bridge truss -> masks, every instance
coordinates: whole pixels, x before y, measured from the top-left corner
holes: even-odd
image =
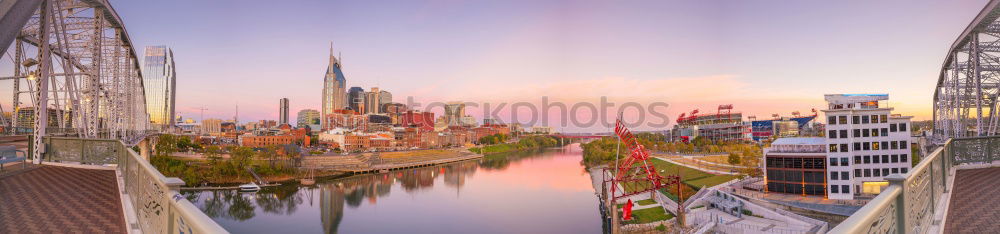
[[[958,137],[987,136],[1000,134],[1000,118],[998,96],[1000,96],[1000,23],[996,20],[1000,16],[999,1],[991,0],[952,45],[942,65],[934,96],[933,104],[934,138],[935,142],[940,143],[949,138]]]
[[[0,84],[11,86],[11,117],[2,123],[7,134],[30,134],[34,136],[34,145],[42,145],[41,136],[69,136],[87,138],[119,139],[131,145],[139,141],[149,133],[150,126],[145,104],[144,89],[138,58],[120,18],[106,0],[5,0],[0,5],[0,52],[5,60],[10,59],[14,70],[0,72]],[[35,146],[32,153],[37,163],[44,148]]]

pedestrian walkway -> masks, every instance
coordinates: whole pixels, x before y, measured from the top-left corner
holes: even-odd
[[[0,175],[0,233],[126,233],[126,229],[115,170],[85,169],[42,165]]]
[[[995,168],[971,169],[957,170],[955,175],[953,189],[948,210],[944,233],[1000,233],[1000,223],[996,222],[1000,217],[1000,209],[995,205],[1000,203],[1000,196],[996,196],[1000,191],[1000,168]]]

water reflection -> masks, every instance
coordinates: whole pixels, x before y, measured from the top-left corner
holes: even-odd
[[[552,150],[491,155],[477,161],[468,161],[438,166],[320,181],[311,187],[289,186],[269,187],[255,193],[241,193],[234,191],[215,191],[185,192],[185,196],[200,207],[206,214],[234,233],[256,232],[255,233],[296,231],[296,233],[377,232],[460,232],[464,230],[480,232],[506,232],[512,229],[487,221],[490,216],[509,219],[513,223],[532,222],[531,215],[520,215],[527,206],[518,211],[516,204],[528,204],[552,200],[548,204],[567,202],[591,209],[546,210],[551,215],[592,218],[593,233],[601,231],[597,211],[593,209],[593,190],[583,186],[589,186],[589,178],[579,173],[579,152],[562,152]],[[523,198],[507,195],[521,190],[539,193]],[[467,217],[461,214],[441,213],[437,209],[465,212],[483,217]],[[551,181],[531,180],[548,174],[565,174],[551,177]],[[558,212],[583,212],[585,215],[563,215]],[[551,223],[540,223],[533,226],[544,229],[546,225],[559,225]],[[465,227],[452,223],[460,218]],[[384,224],[401,224],[400,227],[388,227]],[[435,224],[453,225],[445,229]],[[569,229],[550,229],[556,233]],[[525,216],[523,220],[507,216]],[[473,186],[466,188],[471,181],[477,181]],[[559,161],[553,158],[570,157]],[[505,205],[487,209],[491,205]],[[527,179],[532,183],[518,182]],[[476,177],[477,172],[486,174]],[[391,193],[395,189],[403,192]]]

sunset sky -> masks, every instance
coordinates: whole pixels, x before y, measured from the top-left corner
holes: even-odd
[[[666,103],[671,106],[663,110],[672,119],[695,108],[712,113],[719,104],[730,104],[747,115],[767,116],[823,108],[823,93],[888,93],[895,112],[929,120],[934,85],[940,64],[951,43],[981,9],[986,0],[936,1],[421,1],[145,1],[112,0],[137,48],[165,44],[174,50],[178,77],[177,112],[184,117],[198,119],[198,107],[206,107],[205,117],[231,119],[238,103],[241,120],[278,119],[278,98],[290,98],[292,119],[300,109],[319,109],[322,82],[331,40],[337,53],[341,53],[348,86],[376,87],[393,92],[394,101],[405,103],[408,95],[420,101],[519,102],[539,103],[542,96],[571,105],[578,102],[599,102],[604,95],[613,102]],[[566,131],[600,130],[604,127],[568,127]],[[477,118],[482,113],[470,110]],[[9,105],[6,97],[0,103]]]

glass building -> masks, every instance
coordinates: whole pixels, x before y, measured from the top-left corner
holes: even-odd
[[[175,122],[176,74],[174,60],[172,50],[165,46],[147,46],[144,51],[143,78],[147,110],[151,122],[156,126],[162,129],[174,126]]]
[[[325,117],[331,114],[336,110],[344,109],[347,103],[346,90],[346,80],[341,69],[341,64],[337,58],[333,56],[333,49],[331,43],[329,62],[328,68],[325,75],[322,96],[322,106],[321,110],[322,114],[322,129],[330,129],[330,125]]]

